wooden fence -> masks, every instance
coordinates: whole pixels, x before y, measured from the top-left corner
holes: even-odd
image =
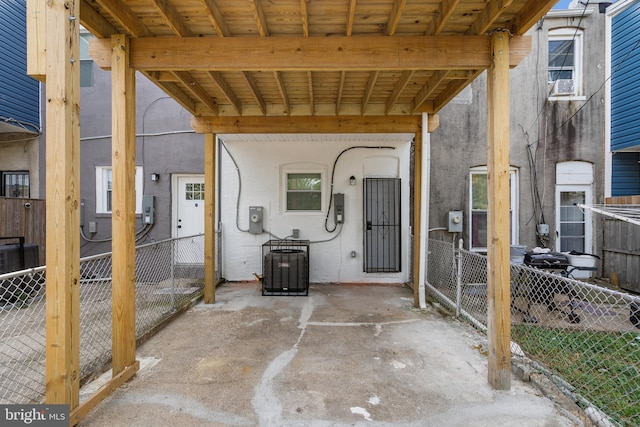
[[[25,243],[38,244],[39,265],[44,265],[46,257],[45,249],[46,235],[45,231],[46,207],[45,200],[37,199],[7,198],[0,198],[0,237],[25,237]],[[14,241],[1,241],[0,244],[10,243],[18,243],[18,239]]]
[[[613,282],[617,282],[621,288],[631,291],[640,293],[640,226],[615,219],[605,217],[603,235],[604,242],[603,249],[603,260],[604,274],[609,276]],[[640,196],[606,198],[606,205],[640,205]]]

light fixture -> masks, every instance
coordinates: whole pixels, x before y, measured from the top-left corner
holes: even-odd
[[[158,181],[159,181],[160,175],[157,173],[151,173],[151,181],[155,182]]]
[[[349,180],[349,182],[351,186],[355,186],[356,184],[356,180],[355,176],[352,175]]]

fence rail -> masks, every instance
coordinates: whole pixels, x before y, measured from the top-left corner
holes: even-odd
[[[640,297],[572,279],[571,268],[547,270],[511,263],[511,320],[512,354],[524,354],[576,401],[598,425],[640,426]],[[454,244],[430,239],[427,292],[441,304],[483,331],[487,329],[487,259],[484,255],[454,248]]]
[[[46,267],[39,267],[34,269],[0,275],[0,404],[23,404],[41,402],[45,391],[45,299]],[[177,312],[189,306],[202,295],[204,282],[204,261],[202,253],[204,236],[198,235],[140,246],[136,248],[136,337],[140,339]],[[80,259],[80,370],[82,382],[101,372],[111,359],[111,253]]]

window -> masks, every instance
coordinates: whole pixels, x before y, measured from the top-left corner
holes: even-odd
[[[109,165],[108,167],[96,167],[96,213],[111,213],[112,209],[112,193],[113,189],[112,174],[112,169]],[[140,214],[142,210],[143,182],[143,170],[142,166],[136,166],[135,179],[135,185],[136,213]]]
[[[559,97],[576,96],[580,94],[580,90],[582,77],[582,31],[572,28],[567,28],[563,29],[557,29],[549,31],[548,46],[548,75],[549,93],[550,97]]]
[[[470,171],[470,213],[469,217],[470,249],[478,251],[486,251],[487,247],[488,203],[488,189],[487,168],[483,166],[474,168]],[[517,244],[518,238],[517,204],[518,198],[518,193],[517,170],[513,167],[510,171],[510,213],[511,235],[511,244]]]
[[[6,172],[0,172],[2,188],[0,190],[0,196],[11,198],[30,198],[30,190],[29,171],[8,171]]]
[[[322,174],[318,172],[286,172],[286,211],[322,211]]]
[[[590,205],[592,201],[593,171],[593,163],[579,161],[559,162],[556,166],[556,249],[566,253],[573,250],[580,252],[592,253],[592,228],[591,211],[579,208],[576,204]]]
[[[80,87],[93,87],[93,61],[89,54],[88,48],[89,40],[94,37],[86,30],[82,29],[80,35],[80,43],[79,47],[80,51]]]

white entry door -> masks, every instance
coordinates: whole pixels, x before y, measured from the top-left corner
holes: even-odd
[[[172,236],[178,238],[197,235],[204,233],[204,176],[200,175],[175,175],[173,178],[174,211],[173,222],[173,231]],[[199,237],[180,241],[177,247],[176,256],[176,262],[193,264],[194,263],[200,264],[204,262],[204,237]]]

